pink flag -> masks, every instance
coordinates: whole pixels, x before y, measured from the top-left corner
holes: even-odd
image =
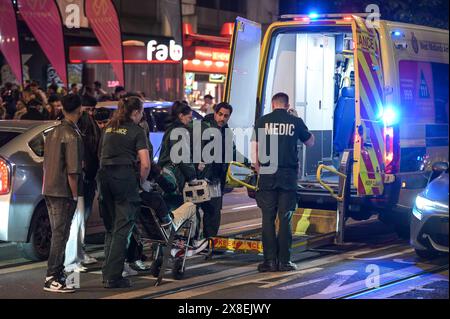
[[[16,16],[11,0],[0,0],[0,51],[4,56],[17,80],[21,84],[23,83],[21,59],[19,44],[19,40],[17,28]]]
[[[85,0],[85,12],[90,25],[105,53],[108,59],[111,63],[115,74],[120,85],[124,86],[124,72],[123,59],[122,42],[119,18],[118,17],[115,7],[111,0]]]
[[[17,1],[20,13],[50,62],[56,71],[63,83],[67,83],[67,73],[65,53],[63,29],[60,13],[55,0],[19,0]]]

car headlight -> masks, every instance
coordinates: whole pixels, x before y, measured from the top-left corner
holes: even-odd
[[[419,195],[416,199],[415,204],[417,209],[424,212],[430,211],[439,212],[448,212],[449,208],[448,205],[443,204],[435,201],[432,201],[423,197]]]

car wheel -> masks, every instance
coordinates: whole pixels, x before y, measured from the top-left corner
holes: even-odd
[[[46,206],[41,204],[36,210],[32,222],[30,232],[30,239],[29,243],[24,243],[20,244],[20,248],[24,257],[25,258],[34,261],[42,261],[48,259],[50,251],[51,239],[52,235],[50,223]]]
[[[439,256],[439,252],[434,250],[430,249],[425,250],[415,249],[416,254],[419,258],[427,260],[433,259]]]

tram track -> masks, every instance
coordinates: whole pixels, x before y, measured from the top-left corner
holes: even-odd
[[[432,276],[433,275],[449,269],[449,264],[444,264],[446,265],[441,265],[425,270],[419,272],[415,274],[412,274],[403,278],[395,279],[397,280],[392,280],[382,284],[378,287],[362,289],[354,292],[337,297],[332,299],[356,299],[369,295],[367,294],[372,294],[379,293],[385,290],[405,283],[411,281],[424,277]]]

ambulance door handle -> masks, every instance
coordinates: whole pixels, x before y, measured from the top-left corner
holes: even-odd
[[[322,108],[322,102],[320,99],[319,104],[319,110],[323,109]]]

